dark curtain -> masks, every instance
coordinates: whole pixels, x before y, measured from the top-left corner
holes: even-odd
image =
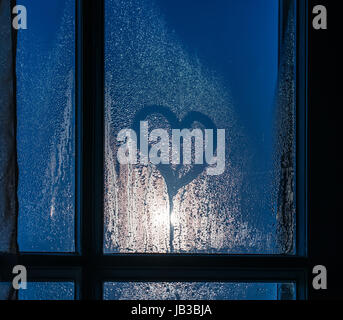
[[[12,18],[11,9],[13,4],[11,0],[0,0],[0,255],[17,253],[17,202],[16,196],[17,174],[16,149],[16,114],[15,91],[15,46],[16,38],[14,29],[12,27]],[[4,282],[0,284],[0,299],[10,299],[14,296],[11,284]]]

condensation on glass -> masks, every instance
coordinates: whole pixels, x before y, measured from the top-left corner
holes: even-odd
[[[74,282],[60,282],[56,281],[52,282],[42,281],[44,282],[27,282],[27,286],[26,289],[20,289],[17,291],[13,289],[13,295],[16,296],[20,300],[75,300],[75,286]],[[4,282],[0,282],[0,300],[7,300],[8,287],[13,284]]]
[[[74,61],[75,57],[75,0],[38,0],[34,1],[24,0],[19,3],[26,6],[28,14],[28,30],[19,30],[18,35],[17,64],[17,108],[18,130],[17,142],[18,148],[19,183],[18,189],[19,211],[18,238],[20,251],[70,252],[75,250],[74,232],[75,188],[75,105],[74,101],[75,81]]]
[[[138,0],[105,0],[105,126],[104,253],[184,253],[295,254],[295,209],[294,186],[295,153],[294,140],[295,116],[295,26],[293,2],[288,0],[287,13],[282,33],[279,28],[279,3],[274,0],[183,1],[177,0],[156,1]],[[208,175],[204,166],[197,170],[195,164],[182,167],[134,164],[119,164],[117,157],[119,131],[126,128],[137,129],[140,121],[148,121],[149,133],[157,128],[168,130],[182,128],[186,123],[188,129],[212,129],[225,129],[225,171],[219,175]]]
[[[252,283],[236,282],[108,282],[104,284],[104,292],[103,294],[104,300],[291,300],[295,299],[295,284],[291,283],[260,283],[256,282]]]
[[[27,289],[20,289],[18,295],[18,300],[74,300],[75,294],[75,286],[73,282],[27,282]]]

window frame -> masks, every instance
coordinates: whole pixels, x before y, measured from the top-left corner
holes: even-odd
[[[249,255],[201,254],[103,254],[103,220],[104,124],[104,0],[92,1],[76,0],[76,123],[77,144],[76,161],[76,211],[75,215],[76,253],[35,253],[21,252],[17,255],[0,255],[8,267],[17,264],[25,265],[28,270],[28,281],[73,281],[75,285],[75,299],[92,300],[101,300],[103,295],[102,288],[104,281],[209,281],[276,282],[296,282],[296,299],[308,299],[308,267],[311,262],[307,253],[307,140],[307,28],[308,0],[296,0],[297,24],[296,116],[296,255]],[[12,273],[8,270],[4,274],[10,277]],[[283,13],[280,9],[280,20]]]

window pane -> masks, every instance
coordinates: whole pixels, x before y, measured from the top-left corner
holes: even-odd
[[[21,300],[75,300],[75,286],[73,282],[27,282],[27,289],[20,289],[18,292],[18,299]],[[7,294],[8,296],[9,289],[12,285],[12,283],[0,282],[0,300],[8,300]],[[15,295],[14,290],[12,293],[14,298]]]
[[[19,222],[18,243],[21,251],[74,251],[75,245],[74,237],[75,167],[75,105],[74,101],[75,79],[74,64],[75,56],[75,0],[24,0],[19,3],[26,6],[28,17],[28,29],[18,31],[17,70],[18,163],[19,167],[19,185],[18,189],[19,207]]]
[[[263,283],[250,283],[206,282],[116,282],[109,282],[104,284],[104,299],[107,300],[277,300],[283,297],[279,294],[287,288],[289,294],[287,299],[295,299],[295,284]]]
[[[290,5],[287,22],[282,21],[283,30],[279,33],[279,2],[274,0],[248,1],[225,0],[207,1],[192,0],[188,1],[174,0],[157,1],[139,0],[106,0],[105,15],[105,146],[104,252],[109,253],[151,252],[170,253],[211,253],[294,254],[295,209],[294,196],[294,100],[295,29],[292,1],[284,0]],[[198,129],[196,142],[192,144],[176,135],[182,129]],[[218,128],[225,130],[225,138],[221,140]],[[214,148],[217,159],[211,157]],[[128,128],[135,131],[120,131]],[[187,152],[192,156],[187,161]]]
[[[19,294],[18,296],[19,300],[74,300],[75,293],[74,282],[28,282],[27,285],[27,289],[24,290],[22,289],[19,290]]]

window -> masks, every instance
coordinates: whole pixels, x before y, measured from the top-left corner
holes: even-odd
[[[207,1],[116,1],[106,0],[105,5],[105,78],[104,207],[104,248],[106,253],[178,253],[295,254],[293,233],[295,228],[293,203],[288,203],[287,212],[281,212],[280,203],[286,201],[278,184],[289,183],[292,194],[294,187],[292,173],[295,157],[293,123],[295,108],[294,98],[295,54],[293,11],[289,12],[290,18],[285,26],[286,40],[279,45],[279,6],[277,1],[221,1],[211,4]],[[225,130],[223,168],[220,174],[208,174],[206,166],[161,164],[150,166],[142,164],[142,155],[136,165],[121,165],[117,159],[120,148],[117,137],[121,130],[133,127],[138,137],[141,133],[144,120],[150,136],[154,129],[167,129],[170,137],[173,129],[203,128],[215,130],[213,140],[218,138],[217,130]],[[289,158],[286,165],[290,177],[281,177],[281,156]],[[142,152],[144,139],[137,139],[137,149]],[[223,148],[217,140],[217,155]],[[289,141],[282,137],[276,142],[276,135],[285,135]],[[285,223],[281,226],[280,215],[284,215]],[[286,75],[292,82],[286,84]],[[284,61],[288,54],[287,69]]]
[[[26,290],[19,290],[19,300],[73,300],[75,295],[74,288],[74,283],[70,282],[30,282]]]
[[[186,282],[128,282],[108,282],[104,284],[104,292],[103,296],[105,300],[195,300],[276,300],[280,298],[284,298],[293,299],[295,291],[293,284],[283,285],[275,283],[254,283],[212,282],[196,282],[192,283]],[[286,287],[289,291],[289,296],[280,297],[280,292],[284,292]]]
[[[306,299],[306,106],[305,101],[306,65],[306,2],[289,0],[233,1],[181,1],[110,0],[87,2],[69,0],[38,3],[59,19],[42,30],[44,21],[35,18],[35,5],[30,3],[35,23],[30,34],[21,33],[18,37],[17,71],[18,75],[18,151],[20,169],[18,197],[20,202],[18,240],[21,251],[17,258],[19,263],[28,267],[29,290],[19,294],[19,299],[158,299]],[[151,145],[147,139],[148,158],[153,146],[161,144],[156,156],[165,162],[152,165],[142,164],[144,136],[140,131],[146,123],[149,136],[154,129],[162,129],[171,137],[175,129],[196,129],[203,134],[208,128],[217,139],[212,148],[217,157],[217,163],[196,164],[196,137],[191,145],[191,164],[182,165],[171,163],[172,154],[163,158],[162,135]],[[135,163],[119,163],[118,152],[121,146],[118,136],[124,129],[135,130],[139,157]],[[220,169],[219,130],[225,130],[223,163]],[[183,150],[179,161],[185,161],[185,137],[178,147]],[[205,139],[200,144],[204,161],[207,145]],[[218,169],[220,174],[206,175],[208,168]],[[32,104],[40,104],[36,113],[32,113]],[[174,140],[168,138],[167,151]],[[131,149],[123,154],[128,160]],[[32,36],[40,39],[31,44]]]
[[[71,0],[63,1],[22,1],[29,9],[31,23],[29,32],[18,32],[18,43],[16,67],[17,71],[17,94],[18,158],[19,176],[18,191],[19,207],[18,238],[19,246],[22,251],[44,252],[75,252],[75,246],[75,170],[75,71],[75,1]],[[46,17],[54,17],[55,21],[51,21]],[[42,18],[42,10],[47,14]]]

